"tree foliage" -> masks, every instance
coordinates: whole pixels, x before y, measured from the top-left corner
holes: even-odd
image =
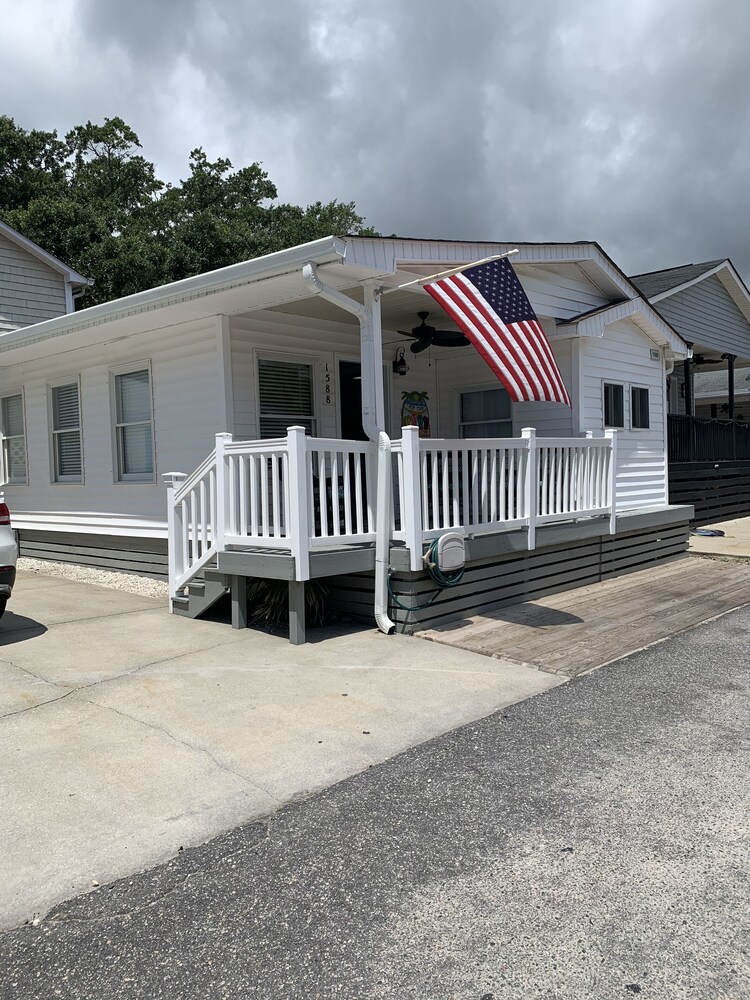
[[[26,131],[7,116],[0,116],[0,219],[96,282],[82,304],[91,305],[331,234],[351,232],[370,233],[352,203],[320,202],[304,207],[279,203],[276,187],[258,162],[236,170],[225,157],[211,163],[202,147],[191,151],[188,176],[175,186],[158,179],[154,165],[143,156],[138,136],[120,117],[108,118],[101,124],[77,125],[61,139],[56,132]]]

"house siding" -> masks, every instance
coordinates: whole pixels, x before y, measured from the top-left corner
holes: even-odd
[[[222,396],[219,383],[217,323],[212,320],[132,336],[126,340],[61,354],[1,369],[0,392],[22,387],[24,391],[28,486],[8,485],[4,490],[17,527],[45,526],[59,522],[62,530],[94,530],[92,523],[105,535],[142,528],[145,534],[166,534],[166,495],[160,474],[171,471],[190,473],[213,448],[216,433],[222,429]],[[109,371],[131,363],[150,362],[152,379],[155,483],[115,483]],[[67,377],[80,378],[84,484],[51,484],[47,388],[51,381]]]
[[[580,371],[582,430],[604,431],[603,383],[607,382],[624,384],[624,429],[617,432],[617,509],[624,510],[647,505],[667,504],[667,472],[665,448],[665,372],[663,356],[656,360],[649,355],[654,343],[632,322],[626,319],[607,327],[602,338],[582,340],[580,344]],[[630,386],[646,387],[649,391],[649,429],[635,429],[631,427]]]
[[[66,314],[66,285],[64,276],[24,249],[0,234],[0,332],[15,329]]]
[[[746,360],[750,358],[750,325],[743,315],[718,277],[713,275],[656,303],[655,308],[687,341],[705,348],[734,354]]]

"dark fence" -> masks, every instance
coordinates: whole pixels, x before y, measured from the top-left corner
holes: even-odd
[[[671,504],[692,504],[695,510],[694,523],[707,524],[750,515],[750,461],[735,460],[730,462],[709,462],[669,463],[669,500]]]
[[[698,418],[685,415],[670,414],[668,418],[668,460],[672,463],[750,460],[750,426],[734,421]]]

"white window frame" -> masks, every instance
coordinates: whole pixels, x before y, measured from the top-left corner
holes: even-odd
[[[261,439],[260,369],[260,361],[267,361],[297,365],[308,365],[312,370],[313,430],[312,437],[320,436],[321,424],[323,417],[323,408],[320,389],[320,370],[324,362],[321,356],[304,356],[262,351],[256,351],[254,368],[255,380],[255,403],[257,438]],[[335,400],[337,395],[333,394]]]
[[[623,430],[629,429],[630,411],[629,383],[614,379],[608,378],[602,380],[601,396],[602,406],[602,421],[604,429]],[[622,425],[607,424],[606,419],[606,401],[605,386],[607,385],[620,386],[623,391],[623,421]]]
[[[491,390],[504,390],[507,394],[508,390],[503,385],[496,382],[488,382],[480,384],[462,386],[454,388],[454,417],[455,437],[461,440],[461,428],[463,423],[461,419],[461,398],[462,394],[472,392],[481,392]],[[510,433],[509,437],[512,438],[516,436],[516,412],[514,399],[510,398]]]
[[[80,486],[85,485],[85,468],[84,437],[81,380],[80,374],[58,378],[47,384],[47,401],[50,459],[50,484],[64,486]],[[79,416],[78,430],[80,443],[81,471],[80,477],[76,476],[63,476],[57,474],[57,457],[55,435],[62,432],[54,430],[54,420],[53,389],[73,384],[77,386],[78,394]],[[67,432],[73,428],[66,428]]]
[[[9,436],[5,434],[5,430],[2,419],[2,400],[21,395],[21,401],[23,428],[23,442],[26,474],[23,479],[17,478],[10,478],[9,461],[9,447],[5,448],[4,464],[8,475],[7,485],[28,485],[28,451],[25,394],[23,387],[19,387],[11,390],[4,391],[0,396],[0,426],[5,439],[9,441]],[[19,435],[13,435],[14,438]]]
[[[629,415],[629,429],[635,432],[651,429],[651,388],[646,385],[638,383],[630,383],[628,387]],[[645,391],[647,395],[647,414],[648,426],[644,427],[636,427],[633,423],[633,398],[632,394],[634,389],[640,389]]]
[[[156,471],[157,463],[155,433],[155,415],[152,365],[150,360],[132,362],[109,369],[108,374],[109,388],[113,485],[144,485],[155,484],[157,480]],[[117,414],[116,381],[117,376],[135,373],[148,370],[149,382],[152,468],[151,474],[125,474],[121,467],[120,455],[119,428],[127,425],[118,423]]]

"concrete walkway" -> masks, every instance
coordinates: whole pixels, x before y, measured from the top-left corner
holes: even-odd
[[[0,925],[6,926],[46,912],[55,902],[164,860],[242,822],[269,815],[285,803],[320,789],[423,741],[554,686],[563,681],[533,669],[405,637],[387,638],[372,630],[312,633],[314,643],[294,648],[284,639],[253,631],[234,633],[227,625],[170,617],[160,601],[48,577],[20,573],[9,608],[0,624],[0,844]]]
[[[691,553],[703,555],[725,556],[735,558],[750,558],[750,517],[744,517],[707,525],[702,525],[700,530],[715,529],[723,531],[725,535],[716,537],[708,537],[691,534],[689,546]]]

